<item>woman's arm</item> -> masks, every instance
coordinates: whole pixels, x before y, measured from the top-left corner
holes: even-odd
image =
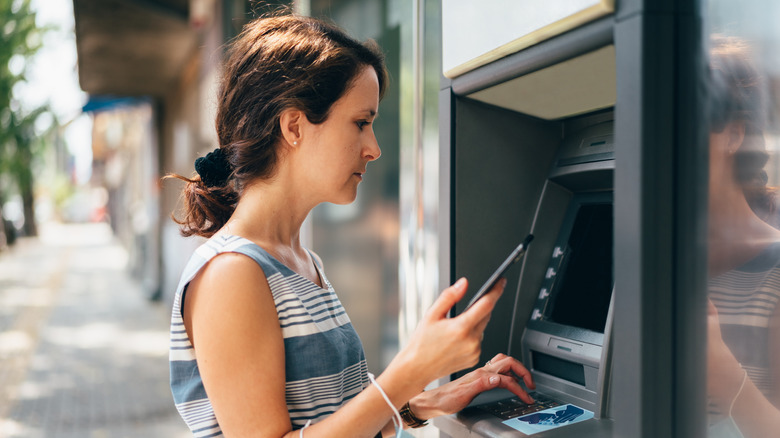
[[[194,347],[198,367],[211,403],[223,433],[229,437],[279,437],[292,428],[285,400],[285,366],[283,338],[272,295],[264,274],[259,265],[248,257],[237,253],[224,253],[213,258],[190,284],[185,295],[183,315],[186,328]]]
[[[461,279],[452,286],[444,290],[437,300],[424,316],[407,345],[393,360],[377,380],[393,402],[394,407],[398,409],[407,401],[420,394],[429,382],[476,364],[481,350],[482,334],[490,318],[490,314],[506,283],[505,279],[500,281],[488,295],[477,303],[468,311],[454,318],[447,318],[450,308],[464,296],[468,284],[465,279]],[[356,415],[361,416],[366,404],[363,398],[379,393],[371,386],[329,418],[306,430],[306,437],[358,436],[350,432],[348,423],[341,433],[329,434],[328,430],[336,430],[334,426],[348,416]],[[381,429],[384,436],[394,436],[391,420],[392,412],[385,402],[380,400],[380,411],[385,413],[385,427]]]
[[[299,431],[293,432],[285,399],[284,343],[271,292],[261,268],[249,258],[239,254],[227,253],[215,257],[189,285],[184,304],[185,325],[193,343],[200,373],[221,428],[227,437],[298,437]],[[464,368],[475,365],[479,358],[481,338],[491,312],[505,283],[499,283],[493,292],[481,300],[467,312],[455,318],[446,317],[450,308],[466,294],[467,282],[462,280],[445,290],[424,317],[407,346],[401,351],[377,380],[397,408],[422,391],[429,382]],[[305,437],[372,437],[390,421],[392,412],[377,389],[372,384],[328,418],[306,429]]]

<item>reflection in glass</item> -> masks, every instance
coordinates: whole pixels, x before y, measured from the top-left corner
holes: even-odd
[[[775,129],[774,103],[770,87],[775,79],[756,58],[771,40],[763,37],[761,45],[733,31],[740,26],[718,26],[715,14],[710,15],[713,33],[710,37],[709,124],[709,192],[708,247],[709,286],[708,295],[708,362],[707,376],[709,437],[774,437],[780,429],[779,391],[780,327],[777,314],[777,303],[780,298],[780,245],[775,190],[769,186],[769,175],[777,173],[767,145]],[[726,27],[732,30],[732,34],[714,33]],[[761,15],[751,18],[764,21]]]

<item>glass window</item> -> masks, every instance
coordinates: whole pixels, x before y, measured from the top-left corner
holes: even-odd
[[[777,25],[780,4],[775,0],[713,0],[706,4],[704,42],[708,52],[709,73],[707,90],[709,130],[708,299],[708,323],[707,392],[709,437],[776,437],[780,426],[780,322],[777,303],[780,298],[780,234],[777,208],[778,200],[776,188],[780,174],[777,150],[780,127],[778,112],[780,76],[780,29]]]

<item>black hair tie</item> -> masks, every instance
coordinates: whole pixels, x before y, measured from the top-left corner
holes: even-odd
[[[231,173],[231,170],[228,161],[221,148],[217,148],[204,156],[196,159],[194,165],[197,172],[200,176],[201,180],[206,186],[213,187],[220,187],[225,185]]]

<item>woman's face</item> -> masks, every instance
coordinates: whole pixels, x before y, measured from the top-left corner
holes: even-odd
[[[366,170],[367,163],[380,157],[381,152],[373,131],[373,122],[377,115],[379,99],[379,86],[376,71],[371,67],[365,67],[358,75],[352,85],[342,97],[334,103],[326,121],[318,125],[307,123],[302,138],[303,153],[305,157],[304,174],[309,181],[310,188],[315,191],[321,201],[344,204],[354,201],[357,193],[357,187],[362,180]]]

